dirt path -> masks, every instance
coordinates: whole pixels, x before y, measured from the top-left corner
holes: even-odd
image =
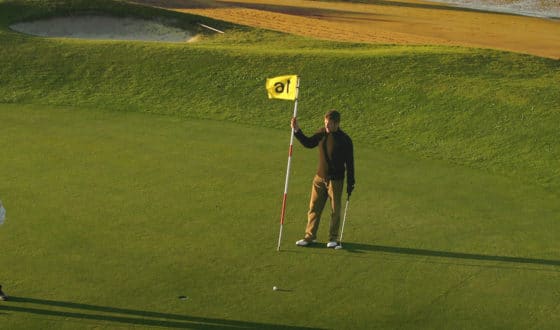
[[[315,1],[309,0],[283,0],[282,2],[271,0],[137,0],[134,2],[158,6],[183,12],[196,14],[240,24],[329,40],[375,43],[457,45],[505,50],[551,58],[560,59],[560,21],[549,19],[494,13],[489,13],[453,7],[438,3],[415,0],[381,0],[369,4]]]

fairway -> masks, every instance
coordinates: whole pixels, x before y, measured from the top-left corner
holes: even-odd
[[[282,252],[276,252],[276,236],[280,206],[286,132],[212,121],[182,120],[164,116],[71,109],[1,105],[0,121],[8,128],[0,146],[3,151],[1,188],[10,219],[2,229],[0,244],[3,253],[3,282],[14,296],[14,301],[0,304],[4,322],[14,327],[60,329],[131,326],[242,328],[368,328],[373,322],[383,328],[404,327],[489,326],[523,328],[534,325],[533,316],[544,329],[559,322],[551,317],[558,291],[550,291],[559,276],[557,199],[536,187],[464,168],[382,152],[358,145],[357,173],[365,173],[349,210],[344,250],[333,251],[321,247],[297,248],[293,243],[300,238],[305,222],[306,200],[315,154],[297,146]],[[240,142],[247,136],[267,136],[250,144]],[[326,229],[323,225],[319,235],[325,242]]]
[[[552,0],[516,1],[509,0],[497,1],[485,1],[490,4],[514,2],[539,5],[553,13],[550,19],[538,18],[512,14],[495,13],[463,8],[435,1],[409,0],[394,0],[378,1],[372,0],[344,1],[285,0],[280,3],[274,0],[204,0],[200,1],[178,0],[137,0],[133,2],[155,5],[181,12],[192,13],[245,25],[274,30],[326,40],[383,44],[446,45],[458,45],[472,47],[498,49],[530,54],[556,59],[560,58],[560,2]],[[471,1],[463,1],[467,4]]]
[[[0,328],[5,329],[468,329],[555,329],[560,327],[560,241],[560,144],[560,60],[495,50],[443,45],[393,45],[328,41],[299,36],[216,20],[233,2],[225,1],[220,8],[202,6],[169,10],[110,0],[0,1],[0,197],[8,215],[0,230],[0,283],[10,300],[0,302]],[[294,245],[304,235],[312,176],[316,173],[317,151],[294,144],[281,251],[276,251],[290,137],[290,121],[294,102],[267,99],[266,78],[295,73],[301,78],[297,122],[307,134],[323,126],[323,113],[334,108],[342,112],[341,128],[352,137],[355,149],[356,188],[349,203],[342,250],[327,249],[328,210],[323,217],[317,244],[304,248]],[[167,21],[197,37],[195,42],[169,43],[34,37],[10,30],[12,23],[78,13],[91,13]],[[221,30],[224,34],[210,32],[200,23]],[[320,1],[321,7],[341,3]],[[251,0],[258,7],[268,0]]]

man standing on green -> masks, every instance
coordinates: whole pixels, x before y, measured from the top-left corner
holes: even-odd
[[[335,248],[339,243],[339,230],[342,204],[341,199],[343,191],[345,171],[347,179],[347,193],[349,197],[355,186],[354,170],[353,144],[350,137],[340,129],[340,115],[339,111],[331,110],[324,116],[324,127],[310,137],[306,136],[298,126],[296,118],[292,118],[291,125],[294,131],[294,135],[303,146],[309,148],[319,147],[319,160],[317,172],[313,180],[308,217],[308,221],[304,238],[295,243],[299,246],[307,246],[315,241],[322,213],[327,200],[330,199],[332,213],[330,222],[328,248]]]

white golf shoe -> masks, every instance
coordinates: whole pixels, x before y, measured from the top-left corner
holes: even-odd
[[[0,301],[4,301],[8,300],[8,296],[6,295],[5,294],[2,290],[2,286],[0,284]]]
[[[302,239],[297,241],[296,240],[296,245],[299,246],[303,247],[306,246],[310,245],[311,243],[315,242],[315,240],[311,241],[305,240],[306,239]]]
[[[327,248],[334,248],[339,245],[338,244],[336,241],[335,241],[331,241],[326,244]]]

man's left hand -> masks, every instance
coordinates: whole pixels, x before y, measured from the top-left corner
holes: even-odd
[[[352,184],[348,184],[347,187],[347,193],[349,197],[352,193],[354,189],[355,184],[353,182]]]

